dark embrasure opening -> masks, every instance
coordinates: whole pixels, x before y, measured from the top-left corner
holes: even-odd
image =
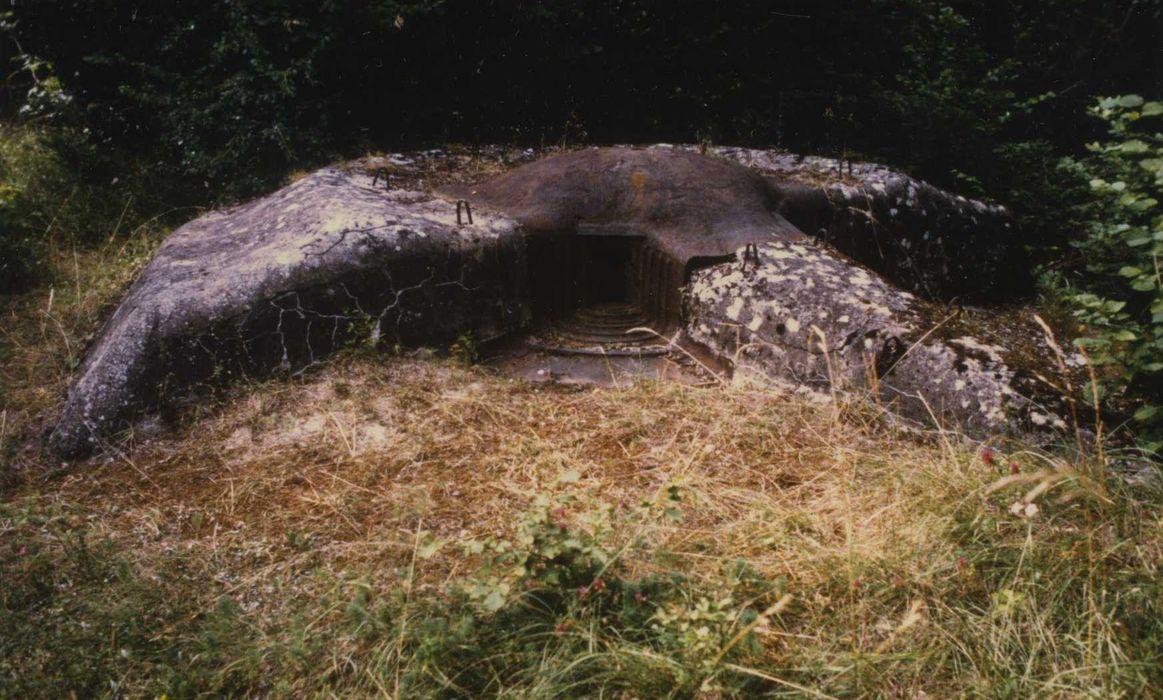
[[[642,236],[620,233],[616,235],[584,234],[536,235],[529,238],[528,255],[534,322],[540,325],[553,325],[566,328],[583,340],[619,342],[630,328],[641,326],[663,333],[681,323],[681,287],[684,282],[683,268]]]

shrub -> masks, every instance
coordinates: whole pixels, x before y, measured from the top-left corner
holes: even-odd
[[[27,123],[0,123],[0,292],[17,291],[51,276],[48,253],[56,244],[84,244],[132,229],[141,221],[142,187],[145,183],[133,175],[134,166],[101,155],[81,131],[69,127]],[[160,197],[152,197],[148,207],[158,210]]]
[[[43,270],[45,259],[45,240],[52,232],[56,224],[50,202],[56,194],[68,191],[68,178],[57,155],[47,144],[42,134],[32,129],[0,124],[0,291],[9,291],[22,287],[35,280]]]
[[[1087,333],[1075,343],[1088,351],[1096,365],[1111,367],[1104,393],[1129,401],[1151,449],[1159,449],[1163,427],[1163,341],[1163,206],[1160,201],[1163,184],[1163,135],[1157,129],[1163,121],[1163,101],[1147,102],[1135,94],[1101,99],[1089,112],[1107,123],[1111,141],[1089,145],[1092,156],[1082,162],[1068,160],[1064,166],[1088,178],[1095,198],[1080,207],[1089,221],[1088,234],[1074,243],[1087,262],[1083,285],[1067,295]]]
[[[510,687],[586,698],[600,692],[684,696],[698,691],[747,696],[761,687],[755,678],[740,674],[731,663],[760,657],[762,650],[756,631],[774,625],[789,600],[785,581],[768,582],[743,560],[730,562],[699,580],[678,573],[634,575],[627,559],[643,560],[666,555],[642,539],[642,532],[682,520],[683,491],[673,484],[655,497],[622,514],[611,504],[574,491],[538,495],[532,510],[522,516],[513,536],[465,543],[465,555],[482,557],[482,567],[455,587],[460,590],[450,605],[427,610],[425,623],[404,640],[415,649],[409,689],[419,695],[485,696]],[[637,534],[618,545],[615,523],[626,516],[636,524]],[[566,472],[562,483],[572,483],[573,472]]]

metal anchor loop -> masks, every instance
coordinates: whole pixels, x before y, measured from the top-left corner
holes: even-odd
[[[463,204],[465,214],[467,215],[467,222],[470,226],[474,224],[470,205],[468,201],[464,200],[458,200],[456,204],[457,207],[456,212],[458,226],[463,225],[461,210]]]
[[[746,271],[748,261],[753,262],[755,267],[758,267],[760,260],[758,248],[757,244],[749,243],[745,247],[743,257],[741,270]]]
[[[385,190],[391,190],[390,175],[386,168],[381,167],[376,170],[373,179],[372,187],[377,185],[381,175],[385,184]]]

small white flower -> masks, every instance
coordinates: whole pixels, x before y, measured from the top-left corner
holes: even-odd
[[[1009,510],[1014,516],[1026,518],[1034,518],[1040,511],[1039,507],[1034,503],[1025,503],[1021,501],[1017,501],[1010,506]]]

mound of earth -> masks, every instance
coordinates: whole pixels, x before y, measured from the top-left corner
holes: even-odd
[[[945,306],[950,299],[995,303],[1017,299],[1027,291],[1018,240],[1004,208],[967,200],[879,166],[841,164],[768,151],[721,149],[705,154],[683,147],[585,149],[539,159],[492,149],[477,157],[428,152],[359,161],[318,171],[265,198],[198,218],[175,231],[148,264],[89,349],[49,442],[63,458],[83,455],[134,418],[208,381],[305,370],[352,341],[388,347],[449,344],[471,337],[473,345],[580,317],[586,325],[564,330],[589,352],[633,354],[657,332],[696,342],[724,364],[772,379],[828,390],[863,386],[910,418],[958,426],[977,436],[1063,427],[1048,345],[1028,328],[1018,344],[996,342],[996,313]]]

